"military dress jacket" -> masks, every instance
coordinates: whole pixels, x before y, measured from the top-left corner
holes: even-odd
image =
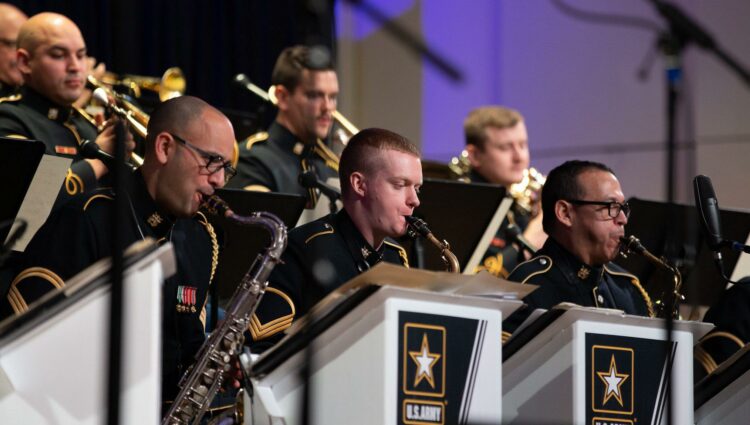
[[[148,193],[142,175],[135,171],[127,201],[127,219],[120,223],[126,246],[146,238],[152,238],[160,243],[172,241],[177,262],[177,273],[165,281],[163,287],[163,398],[170,401],[176,394],[177,383],[188,366],[193,363],[195,354],[205,339],[205,306],[209,286],[215,272],[218,246],[213,229],[201,212],[191,219],[174,219],[160,210]],[[26,310],[28,305],[46,292],[64,287],[66,281],[99,259],[111,256],[112,228],[110,219],[114,206],[114,193],[109,189],[101,188],[92,193],[75,197],[48,218],[27,247],[24,266],[11,285],[7,298],[13,313],[18,314]]]
[[[90,123],[74,108],[59,106],[29,87],[23,87],[18,95],[7,98],[0,103],[0,137],[8,137],[39,140],[45,144],[47,154],[74,159],[67,173],[57,199],[56,208],[77,194],[96,189],[97,185],[96,177],[92,168],[79,152],[78,147],[82,140],[95,140],[98,134],[96,128]]]
[[[312,169],[321,181],[326,182],[329,178],[338,178],[338,158],[321,141],[312,146],[305,144],[277,121],[269,127],[268,132],[253,136],[240,144],[237,174],[228,182],[227,187],[295,194],[299,194],[308,198],[308,207],[312,207],[317,201],[318,193],[304,188],[299,182],[299,174]]]
[[[523,299],[526,306],[510,316],[503,323],[504,332],[513,332],[536,308],[549,309],[562,302],[571,302],[581,306],[619,309],[628,314],[644,316],[653,316],[653,309],[649,296],[643,289],[638,278],[612,262],[594,268],[584,263],[550,237],[533,258],[517,266],[508,277],[510,281],[540,285],[537,289]]]
[[[4,83],[0,80],[0,100],[14,95],[18,93],[19,89],[18,87]]]
[[[356,227],[346,211],[342,210],[335,214],[331,214],[292,230],[289,234],[288,245],[282,256],[282,263],[276,266],[270,275],[268,287],[253,317],[249,328],[251,339],[251,349],[256,352],[266,349],[283,337],[282,331],[288,328],[296,317],[301,317],[314,305],[328,294],[348,281],[382,261],[409,267],[406,251],[394,241],[386,239],[377,250],[368,243]]]
[[[517,248],[507,236],[507,228],[512,223],[518,226],[521,232],[525,231],[531,218],[529,214],[518,207],[516,203],[514,202],[502,222],[475,271],[478,272],[485,270],[495,276],[503,278],[507,278],[511,271],[524,259],[523,252]],[[469,175],[471,182],[480,183],[491,183],[474,170],[472,170]],[[508,191],[503,187],[499,187],[499,190]]]

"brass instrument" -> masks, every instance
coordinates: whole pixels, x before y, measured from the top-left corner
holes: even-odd
[[[136,98],[140,97],[143,90],[149,90],[157,93],[159,98],[162,102],[185,94],[186,82],[183,72],[179,67],[171,67],[166,70],[161,78],[127,74],[120,76],[110,72],[106,73],[101,79],[101,83],[111,87],[119,85],[127,87]]]
[[[656,306],[655,316],[663,318],[670,313],[674,319],[679,319],[679,302],[685,299],[681,292],[682,277],[679,270],[670,264],[663,258],[658,258],[648,251],[634,235],[626,237],[621,237],[620,254],[626,258],[631,253],[635,253],[642,256],[648,261],[658,267],[663,269],[672,274],[674,280],[672,293],[667,296],[672,298],[668,300],[670,304],[665,304],[666,294],[662,294],[661,298],[655,302]],[[666,311],[668,305],[672,305],[672,313]]]
[[[241,73],[234,76],[234,81],[238,84],[255,94],[262,99],[274,105],[278,103],[275,93],[277,87],[272,85],[267,91],[265,91],[256,85],[252,83],[246,75]],[[332,111],[332,117],[337,124],[344,130],[342,134],[336,135],[336,131],[334,131],[334,137],[339,138],[341,143],[345,146],[349,138],[359,132],[359,129],[353,124],[337,110]]]
[[[538,207],[541,196],[541,191],[546,180],[546,176],[531,166],[530,168],[524,170],[522,180],[511,185],[509,189],[509,194],[516,202],[516,206],[534,217],[538,212]],[[468,158],[468,151],[464,149],[459,156],[452,157],[448,165],[449,170],[455,179],[460,181],[469,182],[469,174],[471,169],[471,165]]]
[[[413,216],[405,216],[408,226],[408,233],[410,237],[415,237],[419,235],[425,238],[439,249],[441,253],[441,258],[445,265],[448,272],[455,273],[460,273],[460,266],[457,258],[450,249],[449,243],[445,240],[439,241],[429,229],[425,221]]]
[[[274,266],[278,263],[287,243],[287,229],[283,222],[273,214],[266,212],[255,212],[248,216],[241,216],[234,213],[223,200],[214,195],[207,200],[204,206],[206,210],[214,214],[220,214],[242,225],[251,225],[264,227],[271,235],[271,242],[264,252],[259,253],[240,283],[228,303],[225,317],[204,343],[196,356],[196,362],[180,381],[180,390],[161,424],[200,424],[202,418],[222,384],[225,374],[231,367],[232,358],[242,350],[245,332],[251,318],[263,295],[268,284],[268,278]]]

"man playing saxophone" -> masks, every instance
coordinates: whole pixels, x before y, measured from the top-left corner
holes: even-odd
[[[114,153],[114,132],[111,125],[99,134],[74,106],[74,102],[83,94],[88,70],[86,45],[76,24],[66,17],[55,13],[45,12],[33,16],[21,26],[18,37],[17,66],[23,77],[24,84],[19,93],[0,102],[0,136],[39,140],[46,144],[46,153],[74,159],[58,196],[58,206],[73,196],[96,188],[98,180],[108,173],[107,165],[97,159],[84,159],[78,148],[83,140],[91,140],[108,153]],[[134,149],[135,145],[129,132],[125,145],[128,154]]]
[[[527,306],[507,318],[503,324],[504,331],[512,333],[535,308],[548,309],[562,302],[570,302],[583,306],[620,309],[626,313],[644,316],[654,316],[650,299],[637,278],[612,262],[619,254],[621,241],[630,211],[619,183],[612,170],[603,164],[587,161],[568,161],[551,171],[542,190],[543,226],[549,237],[535,257],[517,266],[507,278],[513,281],[538,285],[540,287],[523,299]]]
[[[406,219],[419,204],[418,192],[422,182],[421,162],[417,148],[402,136],[387,130],[370,128],[362,130],[351,139],[342,153],[339,172],[342,185],[342,197],[344,208],[340,211],[294,229],[289,234],[288,248],[282,256],[282,263],[273,270],[267,291],[260,303],[250,327],[252,351],[262,351],[280,339],[284,330],[289,327],[294,319],[303,315],[324,296],[352,278],[382,261],[409,266],[405,250],[390,238],[404,235],[407,229]]]
[[[234,149],[234,132],[229,119],[219,111],[198,98],[186,96],[176,98],[161,104],[152,115],[149,123],[144,165],[129,176],[129,191],[120,195],[104,188],[74,197],[50,216],[31,241],[26,250],[25,266],[16,277],[3,300],[8,302],[5,307],[15,314],[23,313],[30,303],[45,293],[63,288],[66,280],[101,258],[111,256],[111,217],[115,196],[126,196],[128,219],[121,224],[125,246],[149,237],[161,243],[169,241],[174,245],[178,273],[165,281],[163,288],[163,400],[171,400],[176,395],[178,382],[204,341],[206,296],[217,266],[218,246],[215,233],[205,216],[197,211],[202,203],[235,172],[230,164]]]
[[[520,183],[529,167],[528,135],[524,119],[518,111],[500,106],[485,106],[472,110],[464,122],[466,149],[471,167],[469,177],[472,182],[499,184],[509,190],[513,184]],[[547,237],[541,226],[542,217],[537,208],[530,210],[523,209],[517,201],[512,207],[486,252],[478,269],[485,270],[499,277],[506,277],[521,260],[525,259],[521,247],[517,246],[509,236],[508,227],[513,224],[518,227],[526,240],[536,247],[541,246]]]

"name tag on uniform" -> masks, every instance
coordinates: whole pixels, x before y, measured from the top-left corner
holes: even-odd
[[[68,155],[76,155],[77,153],[77,148],[75,147],[65,146],[61,146],[57,145],[59,146],[55,146],[55,151],[57,154]]]

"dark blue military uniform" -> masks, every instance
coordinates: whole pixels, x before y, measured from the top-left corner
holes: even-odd
[[[137,171],[133,176],[128,201],[128,219],[121,223],[126,245],[150,237],[160,242],[172,241],[177,261],[177,274],[165,280],[163,290],[163,398],[170,401],[176,394],[178,381],[188,366],[193,363],[194,357],[204,340],[205,306],[208,289],[217,265],[218,246],[213,229],[201,213],[190,219],[174,219],[162,212],[148,194],[142,175]],[[13,282],[7,296],[8,304],[16,314],[25,311],[29,304],[47,292],[65,286],[65,281],[99,259],[111,256],[111,229],[110,218],[114,204],[112,190],[100,189],[93,193],[77,196],[50,216],[31,241],[26,250],[25,266]]]
[[[78,110],[70,107],[59,106],[29,87],[23,87],[19,95],[10,97],[0,103],[0,137],[14,137],[44,141],[47,154],[70,158],[73,162],[66,176],[57,199],[56,208],[77,194],[96,189],[97,181],[93,170],[87,161],[79,154],[78,147],[82,140],[95,140],[98,134],[96,128],[84,118]]]
[[[296,317],[301,317],[314,305],[329,293],[348,281],[381,261],[408,266],[408,260],[405,250],[393,241],[386,239],[377,251],[368,243],[353,223],[345,209],[330,215],[294,229],[289,234],[288,245],[282,256],[283,262],[275,267],[269,279],[269,286],[258,307],[250,325],[251,347],[254,351],[261,351],[281,339],[283,331],[288,328]]]
[[[495,276],[506,278],[510,273],[524,258],[523,251],[519,250],[507,237],[507,229],[510,224],[516,224],[522,233],[527,227],[531,219],[529,213],[518,207],[518,205],[514,202],[500,226],[496,234],[491,241],[489,246],[475,272],[485,270]],[[484,183],[490,183],[482,176],[472,169],[469,175],[471,182]],[[505,187],[499,187],[498,190],[506,191]]]
[[[320,141],[311,146],[305,144],[277,121],[269,127],[268,132],[252,136],[240,144],[237,173],[228,183],[226,187],[296,194],[306,196],[308,200],[307,208],[311,208],[317,203],[318,195],[317,191],[310,191],[299,185],[298,178],[302,172],[313,170],[324,183],[330,178],[338,178],[338,157]]]
[[[19,89],[20,88],[1,82],[0,80],[0,100],[4,100],[3,99],[14,95],[18,93]]]
[[[569,302],[588,307],[597,307],[619,309],[628,314],[644,316],[654,316],[650,298],[641,286],[638,278],[611,262],[599,267],[592,267],[582,262],[551,237],[532,259],[517,266],[508,277],[510,281],[540,285],[537,289],[522,300],[527,306],[508,317],[503,323],[504,334],[512,333],[528,316],[536,308],[548,309],[562,302]]]

